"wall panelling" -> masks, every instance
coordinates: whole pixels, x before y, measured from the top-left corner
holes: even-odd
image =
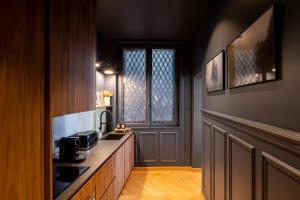
[[[211,160],[211,134],[212,124],[209,122],[205,120],[203,122],[203,166],[203,184],[202,182],[203,191],[204,195],[207,200],[210,200],[211,198],[211,183],[212,185],[211,178],[211,169],[212,165]]]
[[[225,199],[234,200],[252,200],[256,199],[269,200],[275,200],[284,199],[295,200],[299,198],[300,184],[300,152],[298,151],[300,144],[299,134],[294,132],[236,117],[229,115],[214,112],[202,109],[203,119],[203,181],[202,190],[206,200],[221,200]]]
[[[216,126],[212,126],[212,179],[212,184],[213,182],[212,193],[213,199],[221,200],[225,200],[226,198],[226,176],[227,144],[227,135],[226,131]]]
[[[229,195],[229,200],[238,200],[242,199],[247,200],[254,200],[254,194],[255,188],[253,187],[254,183],[255,167],[254,146],[240,139],[235,136],[230,134],[229,137]]]

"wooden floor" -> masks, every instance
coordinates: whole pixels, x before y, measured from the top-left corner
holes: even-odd
[[[201,191],[201,174],[200,170],[191,170],[191,168],[183,167],[178,167],[174,168],[136,168],[132,171],[124,188],[118,200],[204,200]]]

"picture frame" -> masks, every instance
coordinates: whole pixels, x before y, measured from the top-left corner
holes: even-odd
[[[208,93],[210,93],[224,90],[225,88],[225,52],[226,51],[222,50],[206,64],[206,88]]]
[[[279,57],[279,38],[277,20],[277,7],[273,5],[261,15],[244,31],[227,45],[226,49],[227,65],[227,88],[230,89],[252,85],[275,81],[279,80],[281,72]]]

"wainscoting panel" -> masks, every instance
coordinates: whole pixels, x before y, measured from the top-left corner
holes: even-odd
[[[203,143],[202,147],[203,157],[202,191],[206,200],[298,200],[300,196],[300,133],[294,132],[269,125],[229,115],[208,110],[202,109],[203,135]]]
[[[157,151],[158,153],[158,136],[157,138],[158,133],[156,132],[139,132],[138,144],[139,154],[139,161],[142,162],[157,162],[158,160]]]
[[[226,138],[227,134],[226,131],[214,125],[212,128],[212,180],[213,178],[212,183],[213,184],[212,191],[212,199],[219,200],[225,200],[226,198],[226,159],[227,145]]]
[[[300,197],[300,170],[297,169],[287,164],[271,155],[267,153],[263,152],[262,154],[263,160],[263,185],[262,189],[263,195],[263,200],[281,200],[285,199],[290,200],[298,200]]]
[[[161,161],[159,162],[178,162],[178,149],[177,132],[160,132],[160,157]]]
[[[202,174],[203,180],[202,190],[203,188],[203,194],[206,199],[207,200],[211,200],[211,186],[212,182],[211,169],[212,164],[211,161],[211,134],[212,124],[207,121],[204,120],[203,123],[203,167],[203,176]]]
[[[237,137],[230,134],[229,137],[229,200],[253,200],[255,196],[254,178],[255,176],[255,155],[254,146],[253,146]]]

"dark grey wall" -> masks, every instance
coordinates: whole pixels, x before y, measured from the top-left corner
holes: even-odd
[[[195,167],[201,167],[202,165],[202,151],[201,147],[202,141],[202,125],[201,127],[202,117],[201,111],[202,103],[202,76],[201,72],[194,76],[193,83],[193,127],[192,148],[192,166]]]
[[[229,114],[295,131],[300,132],[300,108],[299,104],[300,100],[300,94],[299,90],[300,80],[299,76],[300,72],[300,58],[299,54],[300,50],[300,5],[299,1],[292,0],[276,1],[280,5],[281,13],[282,39],[281,43],[282,49],[281,53],[282,65],[282,80],[274,82],[239,88],[211,94],[207,94],[205,83],[203,83],[203,107],[217,112]],[[233,0],[231,1],[226,1],[220,6],[212,7],[207,13],[207,22],[202,21],[194,41],[194,73],[199,72],[204,65],[220,51],[226,48],[226,45],[254,22],[273,2],[269,0]],[[203,67],[203,78],[205,75],[205,71]]]

